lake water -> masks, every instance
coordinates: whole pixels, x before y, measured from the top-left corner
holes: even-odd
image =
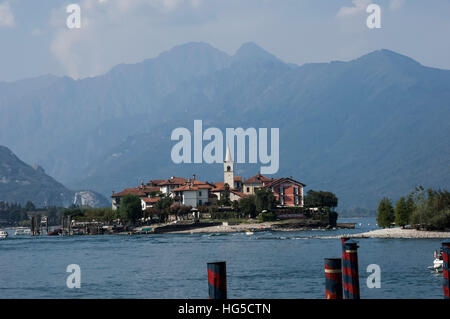
[[[6,240],[0,240],[0,298],[208,298],[208,288],[205,263],[215,261],[227,261],[228,298],[324,298],[324,258],[341,256],[341,244],[339,239],[310,238],[313,236],[332,236],[344,233],[363,232],[375,228],[375,218],[339,220],[360,223],[355,230],[283,232],[261,232],[251,236],[240,233],[224,234],[172,234],[129,236],[117,235],[58,237],[46,237],[14,236],[12,231]],[[361,288],[361,298],[442,298],[442,276],[431,272],[426,268],[433,263],[433,251],[441,246],[442,239],[358,239],[360,248],[358,252]],[[69,289],[66,285],[66,267],[70,264],[78,264],[81,269],[81,289]],[[369,289],[366,284],[367,274],[366,269],[369,264],[378,264],[381,268],[381,288]]]

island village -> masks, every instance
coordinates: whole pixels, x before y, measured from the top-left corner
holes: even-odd
[[[351,228],[355,225],[337,224],[337,213],[333,210],[337,205],[337,199],[334,193],[310,190],[305,196],[304,190],[305,184],[290,177],[282,177],[270,178],[259,173],[247,179],[235,175],[235,165],[228,144],[223,164],[223,181],[217,182],[199,181],[194,173],[190,178],[172,176],[167,179],[154,179],[140,185],[111,193],[111,207],[95,208],[73,205],[68,208],[25,209],[30,221],[20,225],[29,227],[19,227],[15,233],[28,232],[32,235],[85,235],[108,234],[139,234],[184,232],[188,233],[201,232],[245,232],[252,235],[254,231],[275,230],[294,230],[338,227]]]
[[[247,232],[254,232],[255,228],[249,229],[250,224],[242,227],[233,227],[236,223],[229,221],[218,223],[212,221],[218,219],[229,220],[233,217],[240,217],[250,219],[259,217],[259,222],[281,220],[294,220],[298,222],[286,224],[285,230],[296,224],[298,229],[300,225],[305,226],[304,222],[300,223],[299,221],[319,216],[322,222],[312,223],[318,227],[325,227],[336,226],[337,214],[331,224],[328,216],[323,216],[323,211],[316,207],[304,208],[304,190],[305,184],[290,177],[269,178],[259,173],[245,180],[240,176],[235,176],[235,164],[232,158],[229,146],[227,146],[225,158],[223,164],[223,181],[215,182],[199,181],[194,173],[191,178],[176,177],[172,176],[167,179],[154,179],[133,188],[127,188],[118,193],[114,192],[111,194],[113,211],[119,211],[125,197],[130,196],[139,197],[142,210],[147,219],[142,217],[142,221],[152,220],[152,212],[162,208],[161,202],[170,199],[169,212],[164,221],[171,225],[156,228],[141,227],[141,230],[150,230],[154,232],[171,231],[191,231],[193,227],[201,228],[205,231],[214,227],[218,230],[229,231],[246,229]],[[258,196],[264,197],[268,195],[269,199],[263,198],[264,205],[257,211],[257,207],[250,207],[250,211],[241,208],[244,201],[251,201]],[[268,224],[260,223],[258,230],[266,229]]]
[[[295,180],[291,177],[271,178],[258,174],[243,181],[242,176],[234,176],[234,163],[232,159],[229,146],[227,146],[226,154],[224,162],[224,178],[223,182],[210,183],[197,180],[195,173],[191,178],[175,177],[173,176],[166,180],[151,180],[147,183],[133,188],[127,188],[121,192],[112,194],[112,209],[117,210],[120,206],[121,198],[130,194],[139,196],[141,200],[142,210],[153,207],[163,196],[167,196],[173,199],[175,205],[182,205],[194,208],[201,206],[207,206],[216,204],[226,196],[228,196],[231,202],[238,201],[251,195],[255,195],[256,190],[264,188],[269,189],[273,192],[274,196],[280,207],[303,207],[303,189],[306,185],[301,182]]]

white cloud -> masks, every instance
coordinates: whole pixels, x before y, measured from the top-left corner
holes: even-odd
[[[202,0],[83,0],[79,2],[81,9],[81,29],[68,29],[66,25],[67,14],[65,6],[54,10],[51,15],[50,24],[55,30],[53,39],[50,46],[50,50],[64,68],[68,75],[74,78],[97,75],[105,72],[110,68],[112,63],[119,63],[119,61],[111,61],[112,58],[119,58],[120,52],[128,41],[133,42],[129,38],[129,33],[149,34],[157,32],[158,23],[167,24],[171,14],[178,14],[177,10],[196,10],[201,8]],[[124,36],[124,31],[128,31],[128,36]],[[118,46],[119,42],[123,44]]]
[[[0,3],[0,27],[12,27],[15,25],[15,21],[14,16],[11,10],[9,3],[6,1],[7,2]]]
[[[360,13],[365,11],[367,7],[371,2],[370,0],[352,0],[353,6],[351,7],[341,7],[338,12],[337,15],[338,18],[344,18],[356,15]]]

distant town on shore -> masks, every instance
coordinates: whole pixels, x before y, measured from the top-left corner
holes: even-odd
[[[253,220],[257,222],[271,222],[285,220],[296,220],[279,228],[337,227],[337,213],[333,211],[338,204],[338,198],[331,192],[310,190],[306,196],[304,190],[305,184],[290,177],[269,178],[259,173],[245,180],[240,176],[235,176],[234,163],[228,146],[223,166],[224,181],[219,182],[198,181],[194,173],[192,178],[172,177],[165,179],[153,180],[135,187],[127,188],[117,193],[113,191],[111,208],[97,208],[81,207],[73,205],[67,209],[54,208],[36,209],[32,203],[28,203],[23,210],[19,205],[3,206],[3,211],[12,210],[13,219],[3,220],[4,223],[20,225],[30,225],[33,230],[40,232],[40,225],[62,224],[61,228],[56,230],[57,234],[61,233],[93,234],[109,232],[155,232],[155,227],[144,227],[156,224],[160,227],[172,223],[182,230],[191,227],[206,227],[221,221],[240,223]]]

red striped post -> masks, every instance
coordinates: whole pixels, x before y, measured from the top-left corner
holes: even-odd
[[[450,252],[450,241],[447,240],[442,243],[443,268],[443,284],[444,298],[446,299],[450,299],[450,278],[449,274]]]
[[[326,299],[342,299],[343,294],[342,293],[342,280],[341,259],[339,258],[325,258],[325,295]]]
[[[351,239],[348,237],[341,237],[342,251],[342,260],[346,259],[345,258],[345,247],[344,249],[345,242],[346,242]]]
[[[343,263],[343,281],[344,295],[344,299],[360,299],[359,275],[358,268],[358,263],[357,250],[358,246],[356,242],[351,240],[345,242],[344,247],[345,253]]]
[[[208,281],[209,299],[227,299],[227,294],[226,271],[226,262],[215,262],[211,263],[207,263]]]

